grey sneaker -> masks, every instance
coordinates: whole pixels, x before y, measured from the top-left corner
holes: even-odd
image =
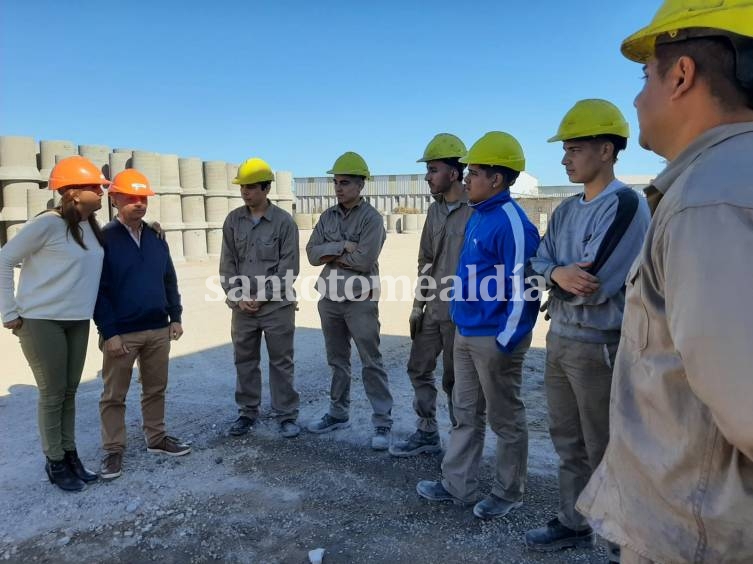
[[[330,432],[335,430],[349,427],[350,425],[349,419],[341,419],[335,418],[326,413],[319,421],[309,424],[307,428],[309,432],[320,434]]]
[[[415,456],[422,453],[436,454],[441,452],[441,444],[438,432],[427,432],[420,430],[416,430],[416,432],[409,436],[407,439],[401,440],[393,444],[390,449],[390,455],[398,457],[406,457]]]
[[[287,420],[281,423],[280,426],[280,431],[281,435],[285,438],[293,438],[299,435],[301,430],[300,426],[294,421]]]
[[[476,517],[483,519],[492,519],[502,517],[506,515],[511,511],[522,506],[522,501],[518,501],[514,502],[503,499],[491,494],[477,503],[473,508],[473,512]]]
[[[371,447],[373,450],[380,451],[386,450],[389,448],[390,438],[390,427],[377,427],[371,441]]]

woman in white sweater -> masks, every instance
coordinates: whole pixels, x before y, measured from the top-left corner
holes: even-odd
[[[97,475],[85,469],[77,454],[75,440],[75,397],[85,361],[90,322],[97,296],[103,257],[102,235],[95,216],[95,211],[101,208],[102,186],[110,183],[95,165],[83,157],[73,156],[60,161],[51,172],[49,188],[61,193],[60,205],[33,218],[0,251],[0,313],[4,327],[13,331],[19,338],[23,352],[33,372],[39,392],[38,420],[43,450],[47,458],[45,469],[51,483],[66,491],[81,491],[86,483],[97,479]],[[14,295],[13,267],[21,263],[18,287]]]

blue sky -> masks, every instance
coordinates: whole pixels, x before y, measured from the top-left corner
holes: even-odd
[[[100,144],[238,162],[250,156],[262,156],[276,169],[291,170],[295,176],[322,176],[340,153],[350,149],[362,153],[374,174],[412,173],[423,170],[416,162],[429,139],[440,130],[455,133],[469,145],[488,130],[504,130],[518,137],[527,155],[527,170],[545,184],[565,184],[560,144],[546,144],[565,112],[580,98],[601,97],[615,102],[626,115],[637,140],[637,124],[632,101],[642,84],[640,66],[621,57],[620,40],[649,22],[660,1],[607,2],[594,0],[557,0],[453,2],[385,1],[380,2],[330,1],[133,1],[125,2],[0,0],[0,134],[33,136],[38,139],[66,139],[81,144]],[[663,168],[658,157],[639,148],[634,140],[619,162],[618,174],[654,174]]]

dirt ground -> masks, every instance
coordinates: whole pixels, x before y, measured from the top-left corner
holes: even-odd
[[[135,377],[129,394],[127,420],[129,443],[122,477],[110,482],[97,482],[78,494],[66,494],[47,483],[36,425],[36,387],[15,337],[5,330],[0,335],[3,368],[0,384],[0,560],[15,562],[193,562],[306,563],[309,549],[325,548],[324,563],[382,562],[387,563],[591,563],[607,561],[603,548],[543,555],[527,552],[521,539],[527,529],[544,524],[555,513],[557,503],[556,460],[547,432],[543,377],[545,323],[539,321],[525,366],[524,387],[530,430],[529,479],[524,506],[506,518],[488,523],[475,518],[469,509],[447,504],[432,504],[416,496],[417,480],[439,478],[440,455],[401,459],[369,450],[371,412],[360,381],[360,364],[354,350],[351,428],[320,436],[304,433],[294,439],[282,439],[270,414],[266,381],[262,419],[246,438],[229,438],[224,433],[236,415],[233,397],[235,377],[229,335],[229,311],[223,303],[207,301],[206,277],[216,275],[216,261],[177,265],[184,305],[184,337],[172,347],[167,409],[168,432],[192,443],[193,453],[178,459],[147,454],[140,429],[139,392]],[[301,424],[321,417],[328,405],[329,374],[315,300],[302,300],[297,318],[296,347],[296,378],[301,397]],[[407,323],[410,301],[381,301],[383,355],[395,402],[393,440],[413,432],[412,389],[404,369],[410,346]],[[98,411],[101,359],[93,333],[77,403],[77,435],[79,455],[94,470],[101,456]],[[414,275],[418,235],[389,235],[381,259],[382,275]],[[494,436],[488,430],[481,477],[486,491],[490,486]],[[445,442],[449,425],[444,398],[440,400],[440,421]],[[302,276],[315,274],[319,269],[308,266],[302,253]],[[301,232],[302,247],[309,233]]]

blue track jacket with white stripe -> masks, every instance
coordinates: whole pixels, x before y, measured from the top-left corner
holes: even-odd
[[[533,328],[538,314],[540,291],[525,291],[532,287],[525,282],[525,272],[529,259],[536,254],[540,239],[538,231],[521,208],[511,197],[508,189],[500,194],[472,206],[475,212],[470,218],[466,227],[464,242],[456,274],[458,278],[452,298],[451,317],[462,336],[495,336],[498,345],[503,352],[510,353]],[[537,298],[527,302],[524,297]]]

